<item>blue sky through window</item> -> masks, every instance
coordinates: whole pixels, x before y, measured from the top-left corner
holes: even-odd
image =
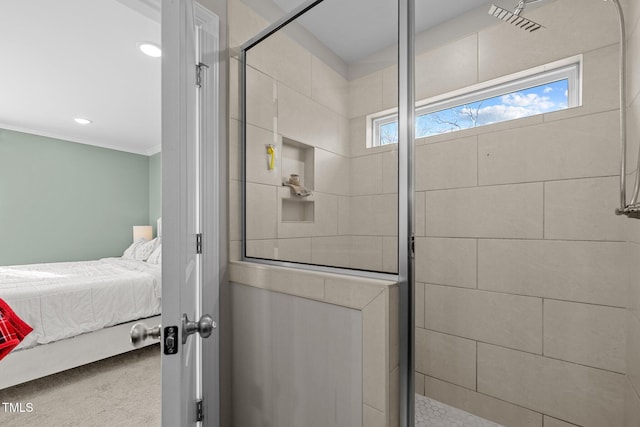
[[[420,138],[521,118],[568,108],[568,79],[558,81],[537,86],[526,89],[437,111],[421,114],[419,108],[416,117],[416,138]],[[398,122],[394,121],[380,126],[379,131],[380,145],[398,143]]]

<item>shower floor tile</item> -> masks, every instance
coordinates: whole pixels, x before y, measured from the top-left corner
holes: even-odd
[[[495,423],[429,398],[416,394],[415,411],[416,415],[415,426],[418,427],[503,427]]]

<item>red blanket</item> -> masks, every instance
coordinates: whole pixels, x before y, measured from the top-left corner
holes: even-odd
[[[30,326],[20,319],[4,300],[0,299],[0,361],[7,355],[33,330]]]

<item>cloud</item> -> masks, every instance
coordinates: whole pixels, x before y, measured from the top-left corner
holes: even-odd
[[[548,86],[544,88],[543,93],[547,94],[553,91],[553,88]]]
[[[551,111],[567,108],[565,103],[555,103],[548,97],[530,93],[525,95],[518,93],[504,95],[501,98],[501,103],[480,108],[477,113],[477,124],[488,124],[510,120],[526,117]],[[466,107],[460,110],[463,116],[468,116],[472,109]]]

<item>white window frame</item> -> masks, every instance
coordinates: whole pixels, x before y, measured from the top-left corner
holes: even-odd
[[[583,54],[529,69],[437,96],[422,100],[416,102],[416,118],[423,115],[480,101],[563,80],[568,80],[568,91],[567,108],[582,106],[582,80]],[[383,111],[371,114],[366,117],[367,123],[367,148],[380,147],[393,144],[380,145],[380,127],[398,120],[397,115],[397,107]]]

